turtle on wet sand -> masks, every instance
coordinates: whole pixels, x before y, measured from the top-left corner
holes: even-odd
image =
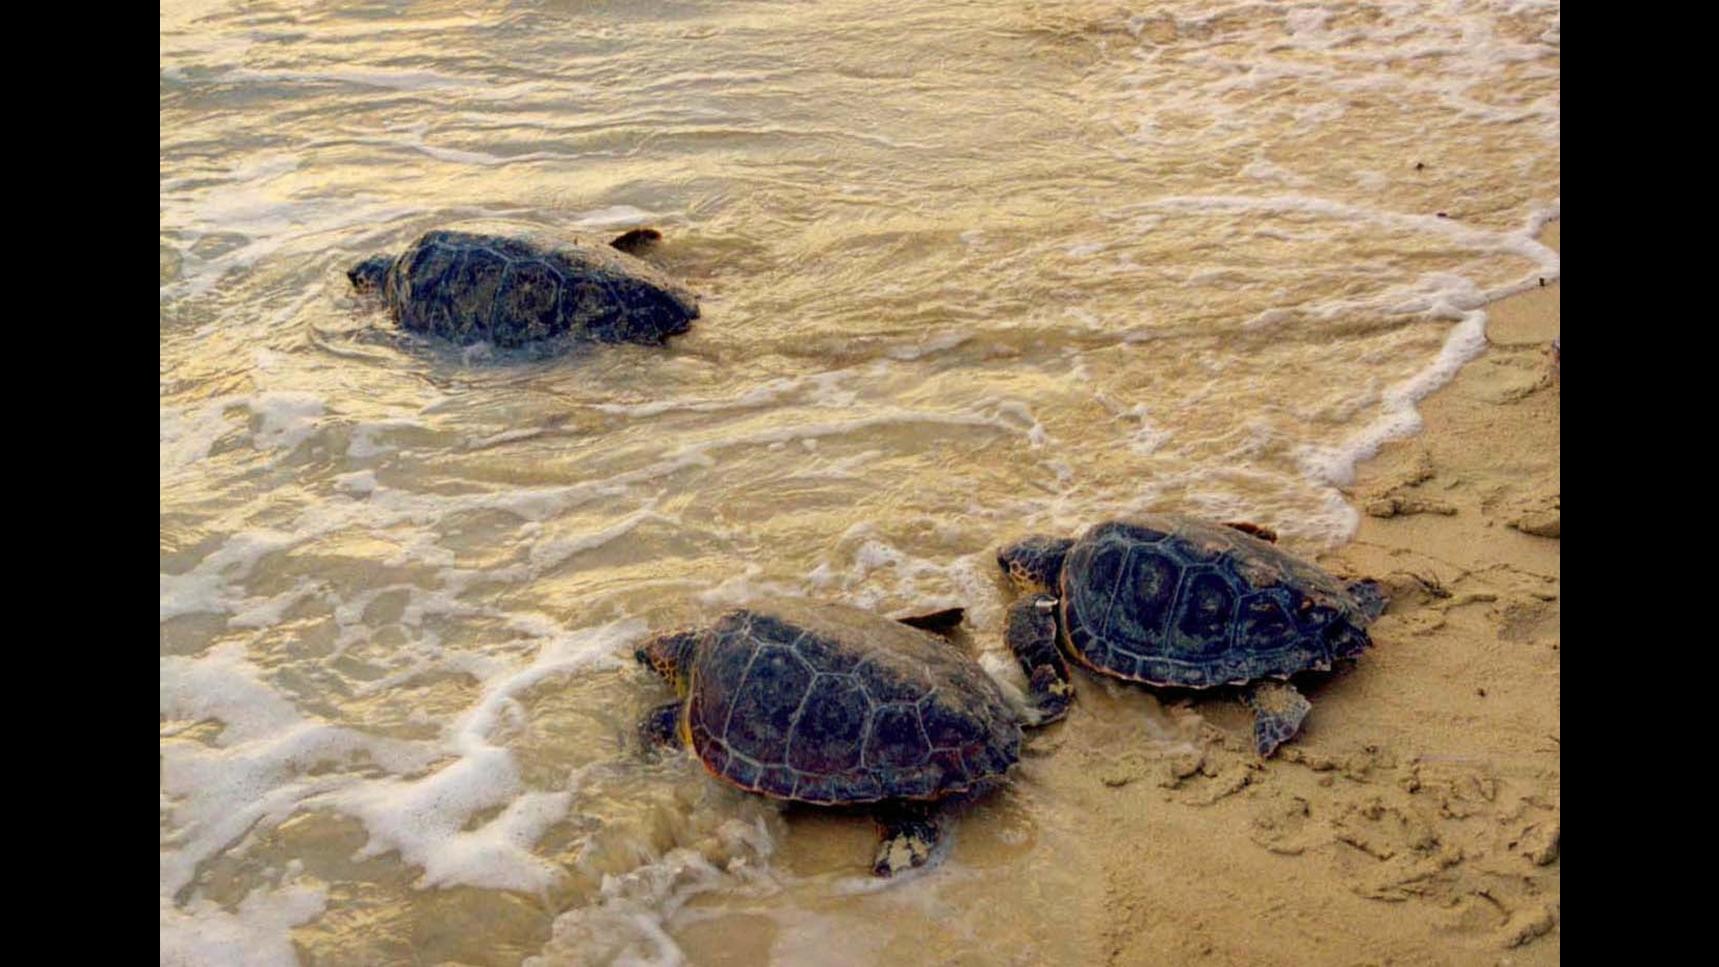
[[[1046,721],[1062,717],[1074,692],[1064,654],[1096,673],[1157,686],[1197,689],[1243,685],[1245,700],[1255,713],[1254,736],[1257,753],[1266,758],[1298,731],[1311,706],[1288,680],[1299,672],[1330,669],[1336,660],[1356,657],[1372,643],[1364,628],[1381,613],[1387,600],[1373,580],[1343,582],[1275,547],[1275,533],[1252,524],[1219,524],[1176,515],[1148,514],[1096,524],[1077,539],[1030,536],[999,551],[998,563],[1024,595],[1008,609],[1006,639],[1029,680],[1032,696]]]
[[[380,292],[397,326],[467,345],[483,341],[508,349],[564,335],[602,342],[657,344],[687,329],[700,312],[694,295],[634,255],[661,237],[655,229],[633,229],[606,245],[576,244],[549,247],[514,238],[442,230],[427,232],[397,257],[382,255],[363,260],[346,274],[357,292]]]
[[[870,804],[884,835],[872,871],[885,877],[926,863],[939,834],[933,801],[960,794],[977,793],[999,781],[1020,756],[1021,724],[998,686],[971,657],[937,633],[960,623],[960,608],[897,620],[838,604],[784,601],[730,611],[708,628],[658,635],[636,648],[635,657],[674,685],[679,698],[650,712],[641,729],[657,743],[688,747],[711,775],[732,786],[780,800],[823,805]]]

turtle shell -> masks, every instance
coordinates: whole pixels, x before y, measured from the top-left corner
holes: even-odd
[[[1003,773],[1019,758],[1020,726],[998,687],[972,658],[944,639],[871,613],[838,605],[786,603],[728,613],[699,640],[682,725],[690,746],[712,774],[737,787],[776,798],[824,804],[853,803],[899,798],[933,799]]]
[[[580,245],[548,248],[510,237],[433,230],[416,241],[393,263],[383,289],[395,322],[403,328],[469,344],[486,340],[505,348],[566,334],[606,342],[658,343],[686,329],[699,313],[695,298],[645,263],[605,245]]]
[[[1329,669],[1336,658],[1353,657],[1370,645],[1363,606],[1334,577],[1260,539],[1226,526],[1173,515],[1146,515],[1094,525],[1070,548],[1061,571],[1060,624],[1069,653],[1091,669],[1115,677],[1157,685],[1202,688],[1290,676],[1303,671]]]

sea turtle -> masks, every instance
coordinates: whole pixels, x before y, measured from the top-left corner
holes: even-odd
[[[1255,711],[1254,736],[1257,753],[1266,758],[1297,731],[1311,706],[1287,679],[1305,670],[1329,670],[1335,660],[1357,657],[1372,642],[1364,628],[1383,611],[1386,600],[1375,581],[1343,582],[1275,547],[1276,534],[1250,523],[1218,524],[1182,516],[1150,514],[1096,524],[1076,540],[1033,536],[1000,550],[997,562],[1024,595],[1008,611],[1006,634],[1044,719],[1061,718],[1074,693],[1063,653],[1097,673],[1156,686],[1202,689],[1228,685],[1246,686],[1245,701]]]
[[[661,237],[655,229],[634,229],[605,245],[577,244],[548,247],[509,237],[442,230],[427,232],[397,257],[375,256],[360,262],[346,274],[358,292],[380,291],[396,323],[404,329],[439,336],[463,345],[487,340],[500,347],[515,347],[566,334],[595,341],[658,344],[687,329],[700,312],[695,296],[634,255]]]
[[[1021,723],[996,683],[959,647],[924,629],[947,630],[960,622],[961,609],[895,619],[837,604],[783,601],[730,611],[708,628],[657,635],[638,647],[634,657],[672,683],[680,697],[650,712],[641,728],[654,742],[689,747],[710,774],[732,786],[776,799],[823,805],[870,804],[883,836],[872,872],[884,877],[925,863],[939,835],[932,801],[989,787],[1019,760]]]

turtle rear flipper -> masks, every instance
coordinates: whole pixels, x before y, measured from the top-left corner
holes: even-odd
[[[965,611],[964,607],[955,607],[924,614],[898,616],[893,619],[899,623],[945,636],[951,635],[964,619]]]
[[[1263,682],[1250,687],[1243,701],[1255,711],[1254,734],[1256,750],[1262,758],[1269,758],[1281,744],[1296,734],[1312,706],[1289,682]]]
[[[652,246],[662,238],[660,231],[652,228],[638,228],[627,231],[610,242],[611,246],[620,251],[635,256]]]
[[[881,877],[890,877],[906,870],[923,866],[929,859],[940,838],[940,830],[930,806],[914,803],[891,803],[879,808],[873,816],[881,829],[881,841],[873,867],[874,874]]]

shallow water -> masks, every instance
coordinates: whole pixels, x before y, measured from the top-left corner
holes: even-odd
[[[883,610],[967,605],[970,647],[1007,682],[994,548],[1029,531],[1066,532],[1132,508],[1177,509],[1269,524],[1303,552],[1342,542],[1356,518],[1340,489],[1358,458],[1417,425],[1412,406],[1481,346],[1484,301],[1558,274],[1558,257],[1533,236],[1559,209],[1559,11],[1557,3],[876,3],[230,3],[164,2],[161,12],[161,883],[163,960],[441,961],[876,962],[899,954],[1004,963],[1078,958],[1081,941],[1049,926],[1092,889],[1078,803],[1036,784],[1030,757],[1015,786],[960,811],[948,853],[932,871],[884,886],[863,876],[875,835],[864,816],[778,809],[719,787],[689,762],[640,751],[632,726],[666,692],[625,659],[638,637],[764,593],[810,594]],[[666,349],[607,347],[548,359],[404,339],[346,285],[345,268],[433,227],[482,226],[602,238],[643,223],[668,236],[653,259],[702,293],[704,317]],[[1191,726],[1134,689],[1082,703],[1138,717],[1167,749]]]

